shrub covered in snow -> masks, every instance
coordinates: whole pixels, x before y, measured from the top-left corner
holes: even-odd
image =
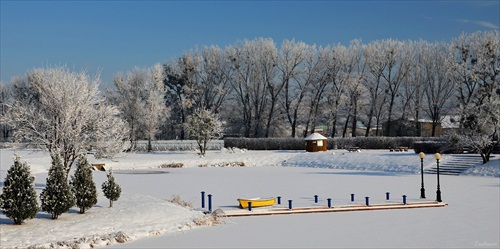
[[[103,183],[102,185],[102,189],[104,193],[104,194],[110,201],[110,207],[112,207],[113,201],[117,201],[119,198],[121,194],[121,187],[115,181],[112,170],[111,169],[107,175],[108,180]]]
[[[72,192],[74,193],[76,201],[76,205],[80,208],[80,213],[85,213],[85,210],[90,208],[97,203],[97,191],[96,186],[94,182],[92,173],[91,166],[88,162],[86,156],[83,154],[78,157],[77,167],[74,174],[71,178],[70,183],[72,187]]]
[[[75,198],[71,190],[70,186],[67,182],[65,169],[58,154],[52,154],[52,165],[49,170],[48,177],[46,181],[46,188],[41,192],[40,199],[42,204],[41,206],[42,210],[52,215],[52,219],[56,219],[63,213],[67,212],[71,207],[75,205]]]
[[[204,109],[200,109],[195,111],[192,115],[188,116],[185,125],[186,131],[192,139],[195,139],[198,145],[201,155],[204,156],[206,152],[207,144],[209,141],[213,139],[221,133],[222,129],[222,124],[217,115],[208,110]]]
[[[4,182],[3,191],[0,195],[0,209],[5,213],[8,218],[13,219],[15,224],[21,224],[26,219],[34,218],[39,209],[36,192],[34,188],[34,178],[31,174],[29,166],[25,163],[21,163],[19,155],[15,155],[14,160],[14,164],[8,171],[6,178]]]

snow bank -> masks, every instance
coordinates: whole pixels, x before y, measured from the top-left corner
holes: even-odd
[[[189,229],[194,226],[194,220],[203,216],[201,212],[190,210],[153,197],[127,193],[123,193],[119,200],[114,203],[113,208],[107,206],[108,200],[101,194],[97,205],[90,209],[84,214],[79,214],[77,208],[73,208],[69,213],[62,214],[58,220],[51,220],[48,214],[40,212],[35,219],[25,221],[23,225],[13,225],[5,216],[1,216],[2,223],[0,230],[2,235],[0,241],[1,248],[30,247],[50,248],[54,246],[73,248],[75,244],[82,248],[107,245],[129,241],[148,236],[156,236],[168,233]]]

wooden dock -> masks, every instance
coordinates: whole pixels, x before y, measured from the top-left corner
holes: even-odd
[[[272,215],[297,214],[316,213],[338,212],[361,211],[380,210],[403,209],[420,208],[443,207],[447,206],[448,204],[443,202],[431,201],[426,202],[417,202],[404,204],[402,203],[395,203],[375,204],[367,206],[365,205],[356,205],[334,206],[330,208],[326,206],[298,207],[290,209],[282,207],[259,208],[255,208],[250,211],[247,209],[223,209],[225,216],[230,217],[255,216]]]

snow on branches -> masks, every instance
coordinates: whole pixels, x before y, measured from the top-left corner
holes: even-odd
[[[222,132],[222,124],[217,115],[214,114],[208,110],[202,109],[197,109],[192,115],[188,116],[187,120],[185,124],[185,128],[187,132],[191,138],[196,140],[200,150],[200,155],[203,156],[205,155],[207,142],[214,138]]]
[[[121,194],[121,189],[120,185],[115,182],[115,178],[114,178],[112,170],[110,169],[108,174],[107,175],[107,181],[103,182],[102,187],[104,194],[110,201],[110,207],[112,207],[113,203],[113,201],[117,201],[119,198]]]
[[[28,72],[26,78],[19,78],[17,83],[26,87],[23,93],[16,96],[5,117],[5,122],[14,129],[14,140],[21,142],[29,142],[43,147],[52,154],[60,154],[67,177],[71,166],[81,152],[94,148],[102,156],[111,156],[120,151],[124,143],[123,135],[126,130],[125,123],[117,118],[118,112],[111,106],[104,104],[99,95],[98,85],[100,81],[98,76],[92,78],[85,72],[72,72],[63,66],[53,68],[36,68]]]
[[[1,195],[0,196],[0,209],[5,213],[7,217],[13,219],[15,224],[21,224],[26,219],[30,219],[35,217],[38,211],[39,207],[37,200],[37,195],[34,186],[34,177],[30,174],[30,169],[27,163],[21,163],[19,155],[14,155],[14,165],[8,170]]]

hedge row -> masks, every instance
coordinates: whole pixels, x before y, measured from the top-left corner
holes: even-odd
[[[409,137],[356,137],[352,138],[327,138],[327,149],[346,149],[350,147],[358,147],[362,149],[386,149],[398,147],[408,147],[409,149],[413,149],[416,142],[423,142],[427,141],[436,142],[440,141],[439,138]],[[304,150],[306,142],[301,138],[226,138],[224,141],[224,148],[230,148],[234,147],[251,150]]]

